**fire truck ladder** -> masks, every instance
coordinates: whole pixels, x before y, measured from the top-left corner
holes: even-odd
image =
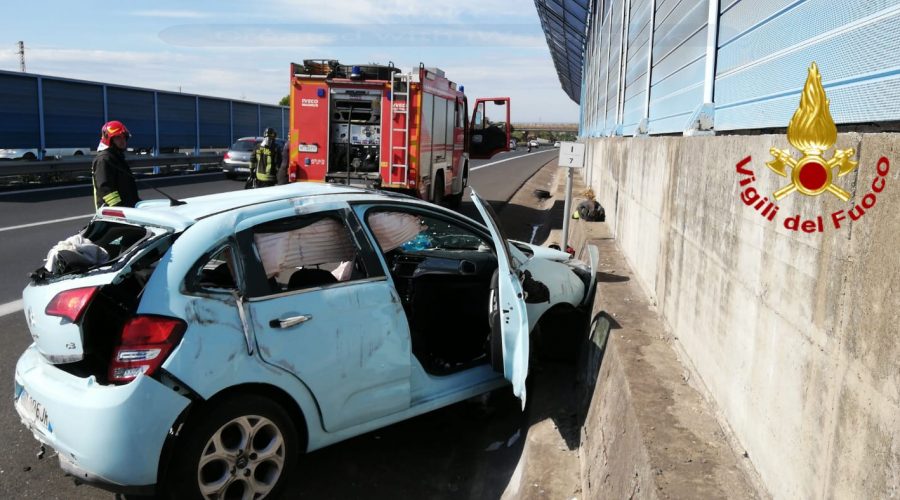
[[[408,184],[409,147],[410,143],[409,133],[410,121],[410,84],[412,80],[412,74],[393,73],[392,77],[391,100],[390,153],[391,168],[389,170],[389,185],[394,183],[394,169],[400,167],[403,171],[402,180],[404,184]],[[402,151],[403,163],[394,163],[394,151]],[[395,133],[403,134],[402,145],[395,145]],[[398,126],[397,118],[403,116],[402,126]],[[403,104],[399,111],[398,104]]]

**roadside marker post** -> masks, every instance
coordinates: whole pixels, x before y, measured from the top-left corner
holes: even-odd
[[[584,143],[568,142],[561,142],[558,165],[563,168],[567,168],[566,193],[564,209],[563,231],[561,248],[564,252],[568,247],[568,242],[569,220],[571,216],[573,173],[573,168],[584,168],[584,151],[585,147]]]

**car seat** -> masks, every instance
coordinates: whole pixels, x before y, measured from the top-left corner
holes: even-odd
[[[339,282],[329,271],[323,269],[311,268],[303,268],[294,272],[291,276],[288,282],[288,290],[293,290],[325,285]]]

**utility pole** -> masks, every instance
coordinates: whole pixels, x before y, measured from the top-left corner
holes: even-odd
[[[18,44],[19,49],[18,53],[20,62],[20,72],[26,72],[25,64],[25,60],[24,41],[19,41]]]

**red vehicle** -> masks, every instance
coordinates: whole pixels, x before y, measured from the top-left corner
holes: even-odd
[[[292,64],[290,99],[290,147],[289,180],[344,183],[405,192],[436,203],[458,204],[467,185],[470,159],[489,158],[500,152],[509,150],[510,127],[509,122],[510,99],[506,97],[477,99],[471,121],[467,116],[468,103],[463,87],[447,79],[442,70],[420,66],[416,74],[403,73],[392,65],[345,66],[335,61],[307,60],[302,64]],[[491,121],[485,116],[490,111],[493,117],[497,110],[493,106],[505,106],[505,121]]]

